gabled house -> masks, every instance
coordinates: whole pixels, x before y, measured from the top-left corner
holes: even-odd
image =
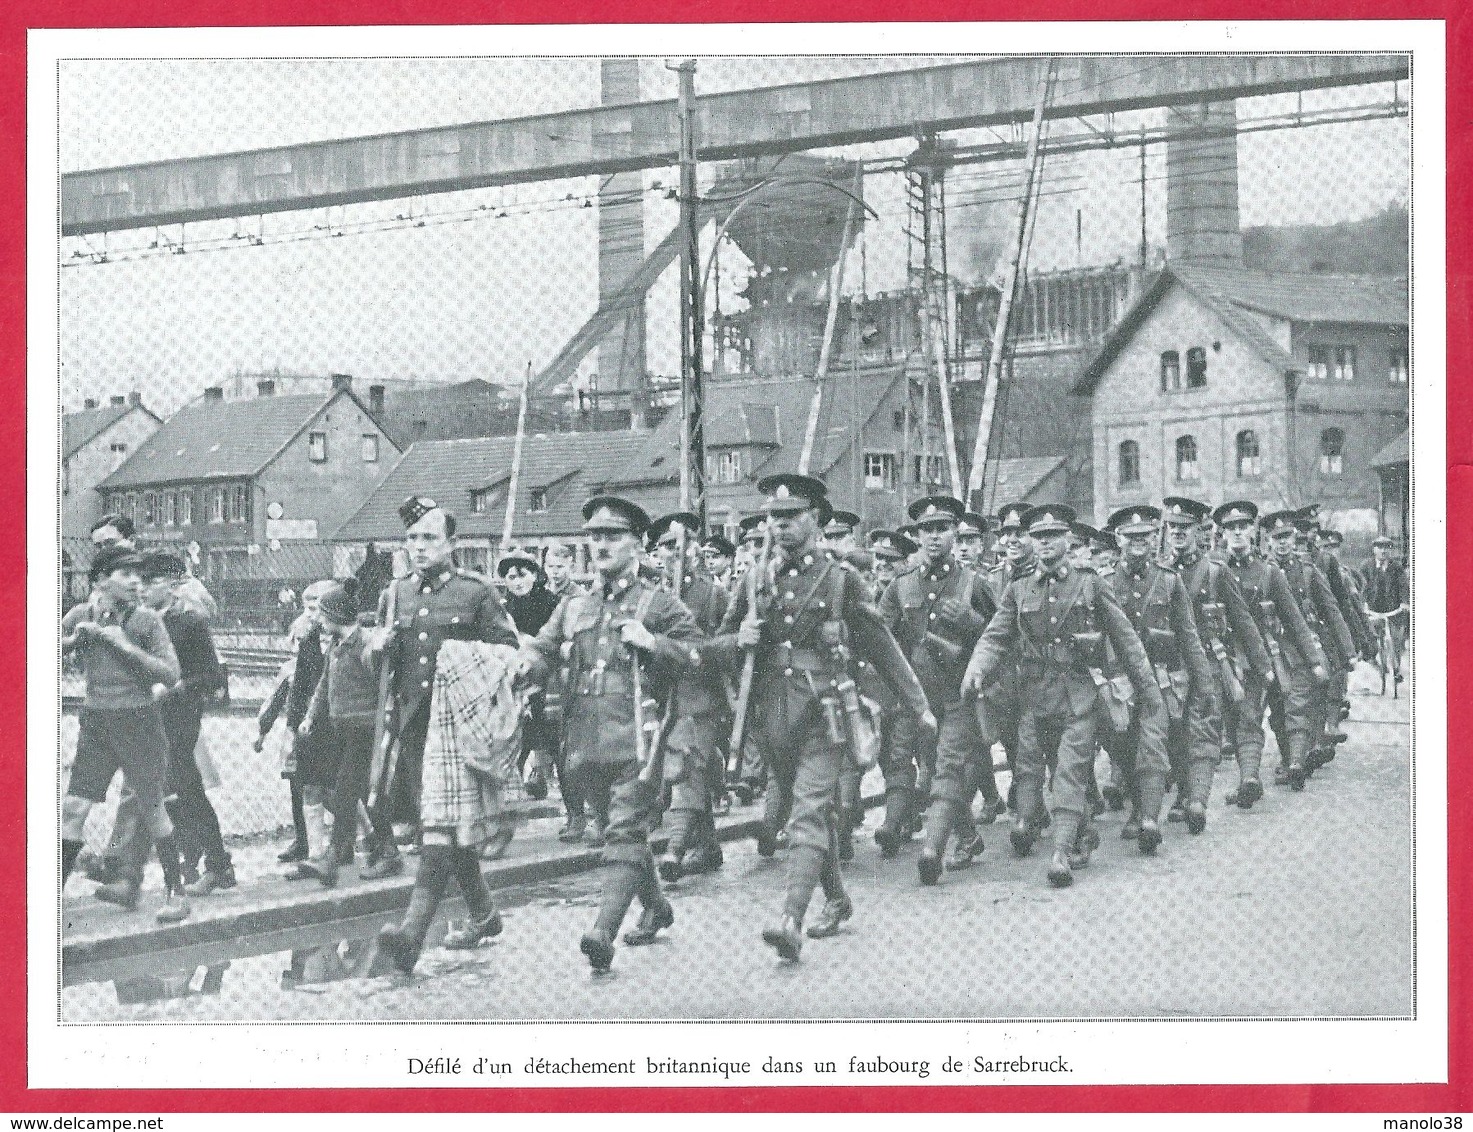
[[[140,393],[134,392],[126,396],[114,396],[106,406],[88,399],[83,410],[63,415],[61,443],[61,534],[65,540],[88,540],[93,523],[104,513],[103,501],[95,489],[137,450],[161,426],[160,418],[143,405]]]
[[[1215,505],[1233,498],[1250,498],[1266,510],[1318,502],[1329,523],[1365,543],[1380,527],[1377,454],[1407,428],[1409,413],[1408,290],[1405,278],[1266,273],[1235,267],[1170,265],[1148,287],[1083,370],[1072,392],[1091,396],[1095,515],[1101,521],[1118,507],[1183,493]]]
[[[252,573],[249,560],[263,552],[328,538],[384,478],[400,450],[343,380],[326,395],[259,396],[248,400],[225,402],[217,387],[171,416],[145,443],[97,487],[106,508],[132,518],[142,545],[175,544],[188,551],[207,580]]]

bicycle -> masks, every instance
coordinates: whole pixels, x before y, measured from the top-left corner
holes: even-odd
[[[1399,698],[1399,686],[1402,680],[1400,669],[1400,659],[1390,621],[1393,613],[1378,613],[1371,611],[1368,616],[1373,625],[1377,625],[1379,634],[1377,654],[1377,662],[1381,680],[1380,694],[1385,696],[1389,675],[1394,700]]]

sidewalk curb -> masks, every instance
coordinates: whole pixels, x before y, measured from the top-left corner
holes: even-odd
[[[286,902],[225,915],[148,928],[136,933],[82,939],[62,945],[63,983],[68,970],[184,948],[223,943],[243,937],[262,935],[324,922],[396,913],[407,907],[414,882],[411,875],[344,891],[318,889]],[[592,849],[572,849],[526,860],[482,864],[483,875],[492,890],[550,881],[590,871],[603,863],[602,852]],[[717,820],[717,839],[724,843],[754,838],[761,826],[761,817]],[[669,838],[657,832],[649,842],[656,856],[664,851]],[[883,794],[864,798],[865,809],[883,804]]]

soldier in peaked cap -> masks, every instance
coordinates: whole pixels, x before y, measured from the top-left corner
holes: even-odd
[[[691,731],[671,701],[681,675],[699,666],[701,634],[689,612],[674,595],[642,578],[638,568],[639,550],[650,520],[640,507],[620,497],[603,495],[590,498],[582,508],[598,579],[590,592],[567,598],[533,641],[522,646],[518,669],[536,679],[566,663],[564,727],[569,773],[577,776],[595,812],[608,812],[604,858],[606,877],[596,922],[579,944],[595,973],[607,972],[614,958],[614,941],[636,895],[644,908],[636,928],[622,937],[628,945],[647,944],[674,921],[673,910],[661,892],[647,838],[657,816],[660,797],[660,741],[683,751]],[[638,725],[655,726],[662,717],[670,721],[667,736],[653,730],[641,736]]]
[[[980,572],[985,571],[986,563],[987,535],[991,527],[988,518],[973,511],[965,511],[960,518],[957,528],[955,554],[962,564]]]
[[[1355,575],[1341,563],[1335,548],[1344,541],[1340,533],[1317,524],[1313,530],[1313,546],[1309,558],[1325,576],[1360,656],[1374,664],[1377,650],[1377,641],[1365,612],[1365,608]],[[1332,732],[1339,733],[1338,725],[1349,713],[1348,676],[1353,664],[1353,656],[1346,667],[1334,678],[1328,727]]]
[[[835,508],[823,528],[823,542],[826,549],[839,556],[858,547],[857,536],[861,520],[859,514]]]
[[[726,537],[718,532],[707,536],[701,543],[701,556],[705,564],[708,575],[718,584],[725,587],[730,583],[732,569],[736,553],[736,546]]]
[[[1257,625],[1233,572],[1207,554],[1204,522],[1212,512],[1204,502],[1173,496],[1163,502],[1168,510],[1168,549],[1194,608],[1195,622],[1214,679],[1202,688],[1194,686],[1185,728],[1175,727],[1167,739],[1174,770],[1184,768],[1188,774],[1187,782],[1178,781],[1177,809],[1182,811],[1190,831],[1199,834],[1205,826],[1212,781],[1223,750],[1223,719],[1236,711],[1245,697],[1244,680],[1252,673],[1265,684],[1272,664]]]
[[[1261,519],[1269,542],[1268,560],[1281,571],[1286,583],[1287,597],[1296,607],[1307,640],[1301,639],[1282,602],[1275,599],[1275,613],[1286,629],[1273,632],[1287,658],[1291,636],[1299,647],[1299,664],[1289,663],[1290,682],[1286,688],[1281,675],[1277,693],[1269,696],[1270,721],[1280,748],[1280,765],[1274,781],[1301,791],[1315,765],[1323,739],[1326,702],[1325,690],[1332,674],[1350,647],[1349,634],[1322,573],[1295,552],[1297,512],[1279,511]]]
[[[666,882],[678,881],[684,874],[710,871],[720,866],[723,856],[714,828],[714,804],[725,793],[722,737],[730,735],[730,718],[721,674],[709,668],[683,671],[675,688],[681,730],[668,741],[663,778],[670,791],[670,832],[666,851],[658,863],[658,871]],[[686,606],[704,636],[718,629],[729,602],[727,594],[707,573],[696,550],[700,521],[693,512],[675,512],[653,521],[647,534],[663,570],[662,586]]]
[[[1067,563],[1068,537],[1075,515],[1067,505],[1042,505],[1022,516],[1037,547],[1038,564],[1033,574],[1009,583],[999,609],[978,642],[963,679],[963,695],[976,695],[1015,662],[1020,668],[1024,691],[1019,731],[1017,818],[1010,835],[1015,855],[1027,856],[1043,825],[1043,777],[1049,754],[1057,754],[1057,767],[1053,780],[1054,851],[1047,874],[1055,888],[1073,883],[1073,855],[1081,852],[1080,833],[1088,808],[1087,793],[1097,745],[1095,715],[1110,643],[1130,680],[1145,713],[1164,713],[1160,690],[1140,642],[1114,596],[1113,587],[1091,571],[1075,569]]]
[[[880,598],[880,615],[918,675],[940,729],[937,737],[916,732],[907,719],[898,721],[891,765],[886,766],[886,817],[875,838],[885,857],[895,857],[915,803],[928,804],[925,844],[917,864],[922,885],[939,881],[948,840],[954,832],[958,843],[950,867],[966,868],[982,848],[971,813],[971,799],[980,783],[990,813],[999,797],[991,773],[991,739],[980,732],[976,711],[960,697],[960,680],[975,643],[997,608],[988,584],[954,557],[955,532],[965,509],[960,500],[939,494],[914,501],[908,511],[918,528],[922,544],[918,568],[897,578]],[[928,780],[929,792],[920,795],[921,778]]]
[[[408,497],[398,510],[405,529],[405,547],[413,573],[388,585],[379,599],[378,631],[370,635],[364,654],[373,663],[383,662],[371,784],[381,820],[418,822],[423,753],[430,719],[430,704],[436,658],[441,642],[447,639],[477,640],[516,647],[516,631],[495,588],[483,576],[454,566],[456,517],[426,496]],[[372,847],[363,878],[380,879],[403,871],[393,839]]]
[[[783,793],[791,795],[789,874],[781,921],[763,930],[763,940],[785,960],[797,960],[802,946],[802,922],[816,886],[823,886],[824,911],[808,930],[811,937],[833,935],[853,911],[839,875],[834,807],[840,775],[861,722],[852,659],[856,654],[868,660],[927,727],[935,725],[918,679],[865,595],[861,580],[851,568],[819,551],[816,508],[825,491],[821,482],[804,476],[778,475],[759,481],[777,550],[752,610],[745,588],[737,593],[719,634],[707,644],[704,655],[735,668],[745,648],[757,650],[752,700],[763,708],[751,716],[751,729],[760,735]],[[759,853],[771,854],[773,831],[765,825],[758,846]]]
[[[1178,576],[1155,558],[1161,524],[1161,511],[1153,506],[1137,505],[1116,510],[1109,518],[1106,527],[1118,536],[1122,557],[1108,582],[1140,642],[1161,696],[1162,712],[1144,700],[1125,708],[1117,695],[1100,727],[1102,744],[1110,755],[1114,778],[1125,787],[1132,810],[1120,834],[1125,840],[1135,838],[1142,853],[1151,854],[1162,839],[1158,821],[1170,767],[1167,744],[1170,727],[1183,727],[1192,681],[1209,675],[1192,619],[1190,602]]]
[[[1290,745],[1289,734],[1305,731],[1314,666],[1323,664],[1322,652],[1303,618],[1281,569],[1257,553],[1259,508],[1248,500],[1226,502],[1214,511],[1214,520],[1223,533],[1227,570],[1233,575],[1269,658],[1268,671],[1261,671],[1250,661],[1242,671],[1243,700],[1227,708],[1224,717],[1228,746],[1235,752],[1239,775],[1239,786],[1227,796],[1228,803],[1249,810],[1263,795],[1261,768],[1264,745],[1263,717],[1266,704],[1282,723],[1281,744],[1287,749]],[[1292,534],[1292,523],[1284,523],[1283,530]]]
[[[903,572],[910,558],[919,548],[917,543],[896,531],[885,529],[875,529],[870,534],[870,548],[875,558],[875,574],[877,597],[881,595],[898,574]]]
[[[1013,783],[1009,788],[1007,808],[1014,809],[1016,793],[1016,755],[1018,747],[1018,723],[1021,716],[1022,686],[1015,666],[999,675],[978,699],[982,730],[1003,744],[1009,769],[1013,774]],[[1023,523],[1023,517],[1029,508],[1024,503],[1008,503],[998,509],[996,520],[1000,557],[985,576],[998,604],[1009,583],[1034,572],[1037,564],[1035,547]]]
[[[1100,536],[1100,532],[1092,526],[1081,522],[1075,522],[1071,528],[1070,541],[1071,545],[1070,552],[1071,563],[1081,568],[1093,568],[1093,555],[1095,543]]]
[[[1103,577],[1112,575],[1118,565],[1120,548],[1115,533],[1109,529],[1096,532],[1091,541],[1091,564],[1094,570]]]

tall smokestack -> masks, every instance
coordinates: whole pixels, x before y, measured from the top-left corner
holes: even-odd
[[[599,206],[599,290],[601,306],[640,268],[645,257],[641,173],[635,172],[612,175],[601,182]],[[628,315],[603,337],[597,353],[599,392],[642,390],[646,366],[644,297],[642,293],[627,305]],[[640,101],[638,59],[621,58],[601,60],[601,104],[607,106],[633,103]]]
[[[1170,126],[1183,132],[1167,141],[1167,252],[1168,262],[1240,267],[1244,264],[1238,200],[1238,163],[1235,102],[1221,102],[1168,110]]]

